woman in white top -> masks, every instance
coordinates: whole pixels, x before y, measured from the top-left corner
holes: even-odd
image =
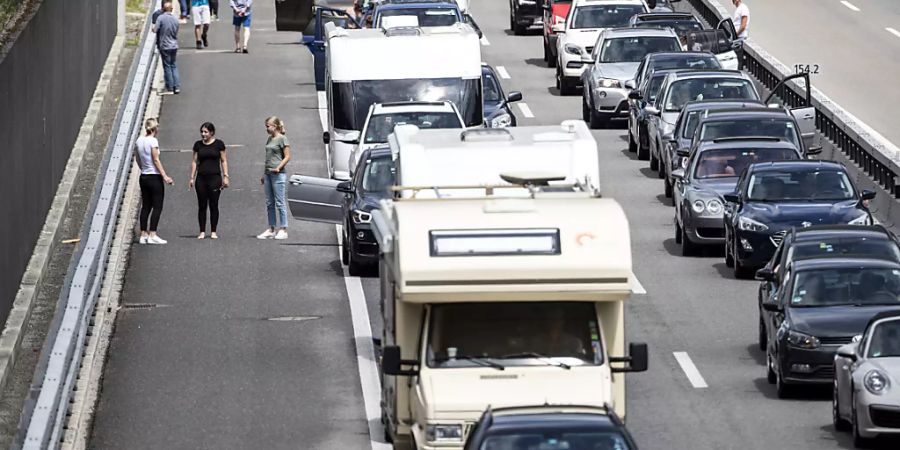
[[[141,234],[139,244],[165,244],[168,243],[157,235],[157,227],[163,206],[164,198],[164,184],[174,185],[174,180],[166,174],[165,170],[159,158],[159,145],[156,137],[158,129],[158,123],[156,119],[150,118],[145,121],[144,125],[145,135],[138,138],[135,145],[135,157],[141,172],[139,183],[141,191],[142,203],[140,214],[140,228]]]

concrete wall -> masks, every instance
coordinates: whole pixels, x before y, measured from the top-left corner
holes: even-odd
[[[4,323],[51,203],[118,27],[119,0],[44,0],[25,28],[4,52],[0,65],[0,323]]]

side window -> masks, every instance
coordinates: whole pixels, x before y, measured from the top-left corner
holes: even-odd
[[[788,239],[784,239],[779,245],[769,263],[766,264],[770,266],[770,269],[774,269],[774,267],[779,265],[781,258],[783,250],[786,247],[784,242]]]
[[[788,288],[790,284],[791,280],[791,268],[786,268],[784,274],[784,276],[778,288],[778,290],[783,293],[780,296],[780,300],[781,304],[786,304],[785,298],[790,296]]]
[[[644,76],[643,71],[645,66],[646,58],[644,61],[643,59],[636,72],[636,74],[637,74],[635,82],[636,83],[636,87],[640,88],[640,84],[638,84],[643,82]]]
[[[667,97],[669,88],[669,81],[667,77],[660,89],[660,92],[656,99],[654,106],[657,109],[662,110],[662,105],[664,105],[665,98]]]

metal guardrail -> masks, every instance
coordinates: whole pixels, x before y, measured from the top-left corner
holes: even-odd
[[[857,165],[876,183],[892,195],[894,199],[900,199],[900,187],[897,177],[900,172],[900,149],[842,108],[813,86],[812,91],[812,105],[816,110],[816,126],[821,135],[828,139],[851,161]],[[780,80],[794,73],[758,46],[751,43],[745,43],[743,67],[769,90],[773,89]],[[713,26],[730,14],[715,0],[687,0],[708,25]],[[804,95],[799,91],[806,88],[802,82],[787,84],[789,89],[775,94],[791,107],[802,106]]]
[[[94,192],[89,227],[82,232],[81,240],[83,244],[76,254],[60,298],[59,306],[64,308],[59,312],[50,331],[38,369],[43,372],[43,379],[32,387],[32,397],[27,401],[23,415],[30,415],[30,419],[24,417],[21,423],[27,427],[22,449],[57,449],[64,435],[63,430],[76,376],[81,365],[85,336],[104,276],[104,271],[132,159],[132,148],[142,128],[142,120],[150,91],[150,86],[157,62],[154,34],[151,29],[148,11],[148,19],[142,34],[140,52],[131,69],[128,80],[129,89],[117,112],[117,128],[113,131],[115,138],[106,154],[102,182]]]

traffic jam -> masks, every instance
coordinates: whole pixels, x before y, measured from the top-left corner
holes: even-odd
[[[662,207],[671,209],[671,232],[680,259],[711,255],[723,263],[722,277],[757,281],[758,339],[753,343],[765,356],[758,370],[780,399],[806,397],[812,391],[830,391],[834,430],[847,433],[856,448],[867,448],[900,431],[900,241],[869,209],[877,192],[861,188],[844,163],[822,159],[807,71],[786,77],[768,91],[745,69],[742,32],[746,25],[727,18],[711,27],[677,0],[511,0],[507,35],[542,35],[540,47],[529,51],[544,69],[553,95],[581,97],[581,108],[568,111],[570,119],[550,125],[521,125],[523,94],[500,85],[506,70],[484,62],[484,33],[465,0],[384,0],[354,4],[354,8],[318,6],[302,38],[314,58],[315,82],[326,107],[322,121],[328,177],[292,174],[288,187],[289,206],[295,219],[335,224],[347,274],[377,283],[380,335],[376,337],[383,440],[401,449],[636,449],[640,445],[628,431],[625,379],[651,370],[648,343],[626,340],[626,310],[636,299],[632,238],[638,226],[615,199],[602,195],[604,158],[593,130],[614,129],[657,184]],[[804,106],[789,106],[777,95],[788,88],[800,93]],[[826,402],[809,402],[807,409],[823,409]]]

